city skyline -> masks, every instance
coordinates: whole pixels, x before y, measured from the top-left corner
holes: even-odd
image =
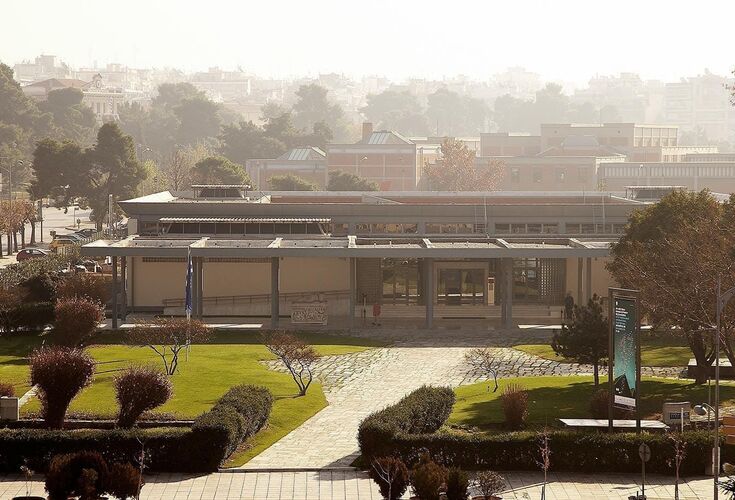
[[[347,6],[328,0],[305,4],[287,1],[231,6],[216,0],[191,15],[194,3],[166,0],[152,4],[131,0],[121,12],[108,13],[103,6],[72,1],[63,4],[45,3],[43,16],[37,16],[31,27],[21,21],[34,13],[21,1],[11,0],[4,8],[9,23],[0,35],[0,60],[12,65],[42,53],[55,54],[75,68],[118,63],[131,67],[175,67],[191,73],[215,66],[246,71],[263,77],[292,78],[335,72],[354,78],[375,75],[398,81],[414,78],[439,79],[463,75],[481,81],[516,65],[538,73],[543,80],[582,86],[594,75],[611,75],[623,72],[637,73],[645,80],[677,81],[682,77],[702,74],[706,70],[725,76],[733,69],[726,42],[727,22],[735,7],[726,1],[707,2],[708,7],[687,13],[687,24],[683,27],[677,10],[662,2],[618,2],[614,11],[588,16],[585,2],[567,1],[562,8],[533,0],[492,6],[457,2],[451,10],[441,9],[436,2],[390,4],[382,1],[355,13],[347,13]],[[673,37],[670,30],[677,25],[686,36]]]

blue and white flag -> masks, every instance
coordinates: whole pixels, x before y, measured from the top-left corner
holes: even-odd
[[[187,319],[190,319],[192,310],[192,279],[193,271],[191,253],[189,248],[187,258],[186,288],[185,295],[185,307],[186,315]]]

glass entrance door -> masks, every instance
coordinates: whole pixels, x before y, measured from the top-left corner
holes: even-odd
[[[456,305],[481,305],[486,303],[485,294],[486,290],[485,281],[485,274],[483,269],[439,269],[438,275],[437,298],[437,304]]]

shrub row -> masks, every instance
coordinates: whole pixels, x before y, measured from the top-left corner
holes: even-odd
[[[192,431],[195,435],[210,439],[218,444],[216,445],[224,451],[223,459],[230,455],[244,440],[258,432],[266,423],[271,411],[273,399],[271,393],[266,388],[249,385],[241,385],[233,387],[221,397],[210,411],[200,416],[194,423]]]
[[[422,452],[427,451],[434,460],[443,465],[468,470],[538,470],[540,436],[533,432],[515,432],[495,434],[463,434],[437,431],[449,416],[454,400],[452,391],[445,388],[422,387],[395,404],[367,417],[359,427],[358,438],[364,462],[370,464],[375,458],[392,456],[400,459],[410,466],[417,463]],[[653,457],[646,469],[653,473],[672,474],[673,470],[668,464],[672,462],[674,451],[672,441],[667,434],[595,433],[562,430],[550,432],[551,469],[555,471],[588,472],[638,472],[641,466],[637,448],[643,441],[649,445]],[[686,444],[686,457],[680,470],[683,475],[701,474],[711,452],[712,442],[711,434],[706,431],[693,431],[682,434]],[[735,447],[724,447],[722,461],[735,461]]]
[[[369,416],[360,424],[358,432],[358,441],[364,457],[390,456],[391,440],[394,436],[401,434],[428,434],[437,431],[444,423],[450,415],[455,399],[454,392],[448,387],[433,387],[423,386],[406,396],[396,404],[379,411]]]
[[[268,419],[272,404],[272,397],[268,389],[251,386],[236,386],[226,393],[213,408],[196,419],[191,429],[180,428],[87,430],[0,429],[0,472],[17,473],[26,459],[31,468],[38,471],[45,471],[53,455],[92,450],[100,452],[107,461],[137,463],[144,445],[146,470],[153,472],[214,472],[243,440],[259,431]]]
[[[36,331],[40,330],[54,322],[54,303],[50,302],[32,302],[28,303],[22,302],[11,309],[0,312],[0,327],[5,333],[9,333],[21,331]]]

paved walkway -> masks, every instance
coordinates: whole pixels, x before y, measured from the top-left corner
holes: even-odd
[[[207,475],[165,474],[148,476],[140,498],[144,500],[217,500],[239,499],[270,500],[376,500],[381,499],[377,486],[364,473],[351,471],[272,472],[222,473]],[[640,475],[599,474],[587,476],[567,473],[552,474],[546,492],[548,500],[626,499],[640,490]],[[539,499],[543,474],[534,472],[503,472],[509,487],[501,496],[505,499]],[[680,499],[712,499],[712,478],[689,478],[680,485]],[[674,498],[673,477],[649,476],[647,480],[646,493],[649,500]],[[5,499],[27,494],[25,481],[19,476],[0,476],[0,498]],[[31,495],[45,496],[42,479],[30,482]]]

